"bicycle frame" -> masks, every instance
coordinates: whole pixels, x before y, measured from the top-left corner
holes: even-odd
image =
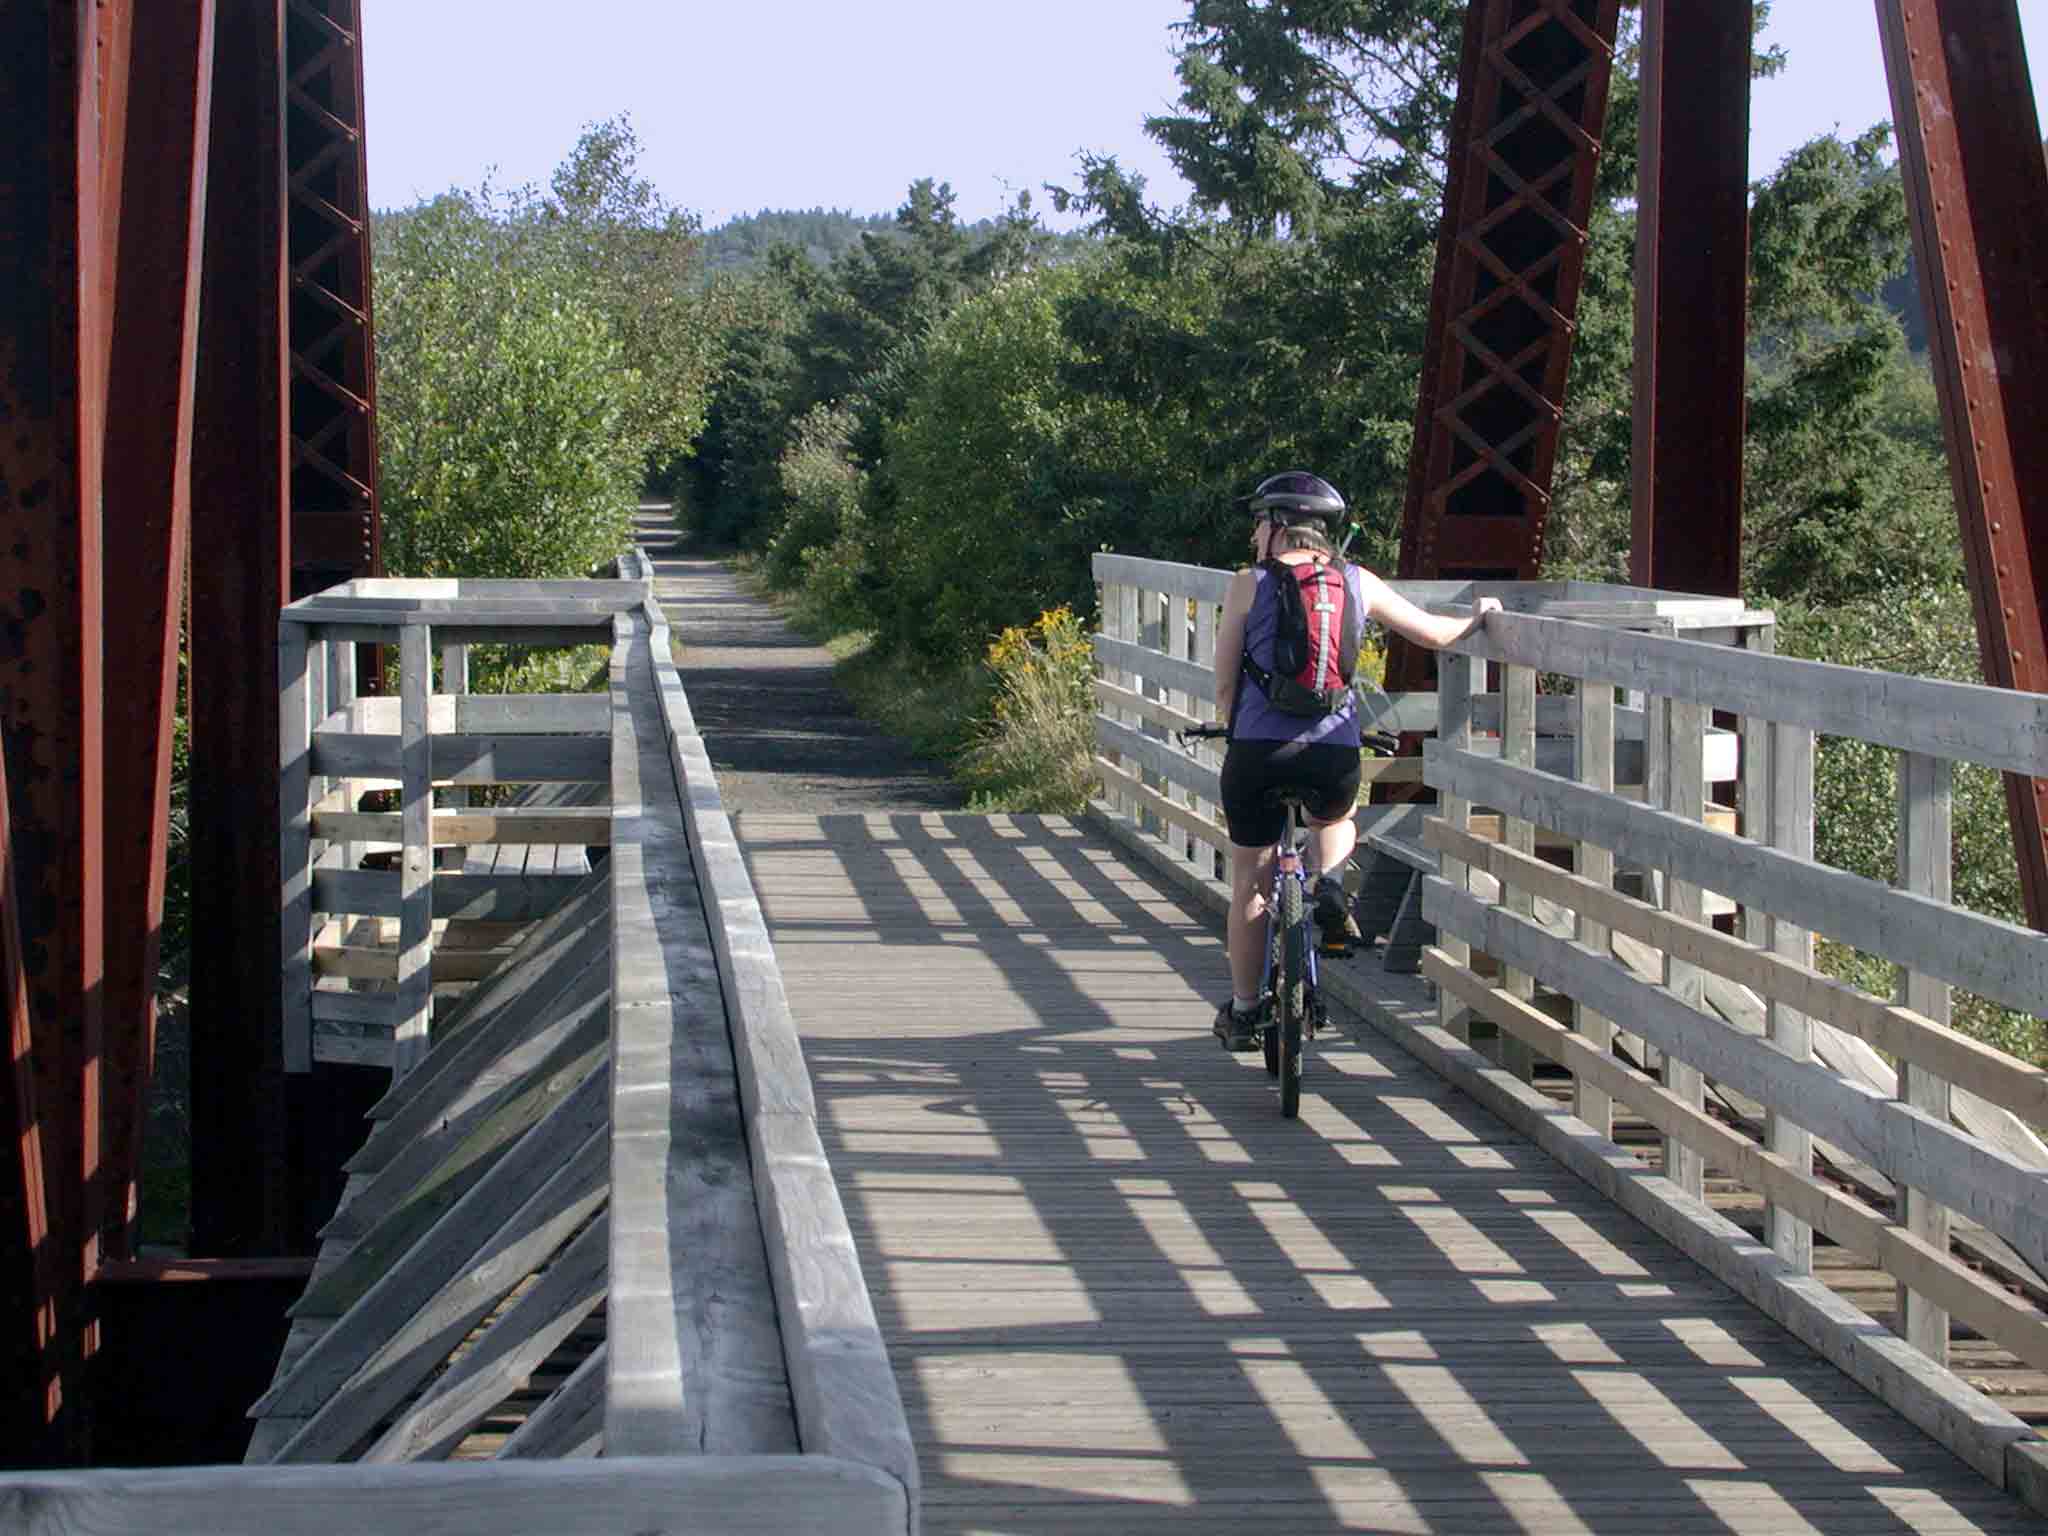
[[[1274,873],[1267,904],[1266,974],[1269,978],[1278,967],[1279,946],[1282,940],[1281,923],[1283,882],[1292,879],[1302,886],[1304,924],[1309,923],[1314,878],[1303,850],[1304,841],[1296,803],[1289,801],[1285,807],[1286,820],[1280,840],[1275,844]],[[1318,985],[1317,945],[1306,945],[1307,968],[1306,977],[1309,990],[1313,995]]]

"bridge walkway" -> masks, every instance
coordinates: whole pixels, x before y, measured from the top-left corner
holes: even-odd
[[[808,1055],[825,1139],[921,1454],[927,1532],[1227,1531],[1884,1533],[2038,1531],[2038,1520],[1733,1293],[1382,1037],[1352,1023],[1313,1055],[1300,1122],[1284,1123],[1259,1059],[1221,1053],[1207,1029],[1222,962],[1218,925],[1127,864],[1098,832],[1054,817],[744,814],[737,825]]]

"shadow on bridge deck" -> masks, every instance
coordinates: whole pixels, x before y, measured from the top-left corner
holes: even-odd
[[[1050,817],[745,815],[738,826],[809,1056],[823,1131],[922,1455],[927,1531],[1364,1530],[1415,1532],[1998,1532],[2039,1529],[2037,1520],[1697,1267],[1377,1035],[1325,1041],[1312,1058],[1300,1122],[1284,1123],[1258,1058],[1225,1056],[1207,1030],[1224,969],[1219,932],[1078,827]]]

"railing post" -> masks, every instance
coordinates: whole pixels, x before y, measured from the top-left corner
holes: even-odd
[[[428,1049],[432,1004],[431,955],[432,893],[432,799],[430,701],[431,677],[430,629],[424,624],[408,624],[401,631],[401,906],[393,1060],[394,1079],[403,1078],[422,1060]]]
[[[1614,786],[1614,738],[1615,702],[1613,685],[1603,681],[1582,677],[1577,688],[1577,778],[1593,789],[1612,794]],[[1612,1136],[1612,1100],[1608,1093],[1575,1079],[1574,1104],[1575,1114],[1602,1136]],[[1576,874],[1607,889],[1613,884],[1614,855],[1610,849],[1583,840],[1576,848]],[[1604,1055],[1612,1050],[1614,1023],[1575,1000],[1572,1004],[1575,1030]],[[1609,952],[1610,937],[1606,926],[1581,914],[1576,919],[1576,938],[1580,944],[1604,956]]]
[[[1213,671],[1215,663],[1215,643],[1219,614],[1219,607],[1206,599],[1195,602],[1193,645],[1193,659],[1196,664]],[[1204,876],[1214,878],[1218,873],[1218,859],[1223,847],[1222,841],[1213,844],[1197,838],[1192,845],[1192,851]],[[1189,714],[1207,722],[1217,717],[1213,696],[1190,695]],[[1220,820],[1220,807],[1196,796],[1193,801],[1197,814],[1207,819]],[[1216,761],[1215,754],[1204,748],[1198,748],[1198,756],[1205,761]]]
[[[1437,738],[1446,750],[1470,751],[1473,740],[1473,699],[1483,688],[1485,663],[1482,659],[1448,651],[1440,653],[1438,673],[1439,720]],[[1451,993],[1439,993],[1439,1016],[1442,1026],[1457,1039],[1470,1041],[1469,1014]],[[1450,828],[1463,832],[1470,831],[1471,801],[1447,793],[1439,796],[1438,814]],[[1446,854],[1439,859],[1442,876],[1457,891],[1469,890],[1469,865]],[[1471,952],[1468,943],[1441,929],[1437,944],[1449,960],[1461,966],[1469,965]]]
[[[312,1068],[312,881],[310,744],[315,698],[311,689],[307,631],[303,625],[286,619],[278,625],[280,786],[282,1054],[285,1073],[309,1073]]]
[[[358,646],[354,643],[345,641],[327,641],[330,656],[329,673],[330,690],[319,717],[348,712],[358,695],[357,676]],[[338,868],[353,872],[360,868],[365,847],[360,841],[345,841],[339,844]],[[342,811],[355,813],[359,808],[361,789],[359,783],[353,779],[341,778],[333,781],[339,788]]]
[[[1506,664],[1502,669],[1502,720],[1501,753],[1504,763],[1532,769],[1536,761],[1536,675],[1533,667]],[[1526,1083],[1534,1080],[1534,1054],[1526,1043],[1503,1029],[1497,1040],[1501,1066]],[[1533,857],[1535,846],[1534,823],[1525,819],[1504,817],[1502,835],[1504,844],[1513,851]],[[1534,915],[1534,896],[1523,886],[1506,886],[1499,895],[1508,911],[1527,917]],[[1503,989],[1516,998],[1532,1000],[1535,989],[1533,975],[1506,968],[1503,973]]]
[[[1183,661],[1191,660],[1192,639],[1187,612],[1187,598],[1170,591],[1163,595],[1162,629],[1165,654],[1171,658]],[[1192,857],[1193,834],[1172,823],[1165,823],[1161,829],[1162,835],[1181,857]],[[1163,689],[1165,703],[1183,715],[1193,715],[1193,694],[1178,688]],[[1169,780],[1162,783],[1162,793],[1177,804],[1192,799]],[[1169,734],[1163,727],[1162,736]]]
[[[453,698],[469,693],[469,647],[463,644],[446,644],[440,647],[441,691]],[[452,808],[464,808],[476,803],[475,793],[467,787],[454,787],[446,792],[446,804]],[[461,852],[457,851],[454,859],[455,867],[460,868]],[[458,716],[457,731],[462,729]]]
[[[1673,698],[1666,702],[1664,717],[1669,726],[1665,756],[1665,809],[1692,822],[1705,821],[1704,759],[1706,708],[1697,702]],[[1696,1200],[1704,1197],[1704,1159],[1700,1151],[1674,1138],[1665,1138],[1665,1175]],[[1664,1085],[1692,1109],[1704,1107],[1704,1077],[1698,1068],[1666,1053]],[[1704,1009],[1704,982],[1700,967],[1665,956],[1665,987],[1680,1000],[1697,1009]],[[1698,884],[1666,878],[1664,907],[1676,916],[1695,922],[1704,921],[1704,895]]]
[[[1147,651],[1165,654],[1165,641],[1161,593],[1148,590],[1137,593],[1138,611],[1135,637],[1139,645]],[[1148,808],[1141,808],[1139,818],[1140,828],[1166,839],[1171,829],[1164,818]],[[1148,787],[1171,799],[1171,786],[1159,773],[1140,767],[1139,778]],[[1143,677],[1138,684],[1138,691],[1147,699],[1163,702],[1167,689],[1155,680]],[[1134,724],[1143,735],[1159,739],[1165,739],[1166,729],[1140,713]]]
[[[1911,752],[1902,754],[1900,765],[1897,854],[1899,887],[1945,903],[1951,899],[1952,767],[1948,760]],[[1939,1365],[1948,1363],[1949,1312],[1902,1284],[1897,1288],[1902,1337]],[[1902,1057],[1898,1069],[1899,1099],[1946,1124],[1950,1116],[1950,1083]],[[1944,1254],[1950,1246],[1949,1210],[1911,1186],[1903,1186],[1903,1222],[1911,1233]],[[1951,996],[1948,984],[1901,967],[1898,992],[1899,1002],[1939,1024],[1949,1024]]]
[[[1769,727],[1769,784],[1768,839],[1775,849],[1811,860],[1814,846],[1813,780],[1815,737],[1811,730],[1776,723]],[[1811,1273],[1813,1259],[1812,1228],[1777,1205],[1766,1207],[1766,1234],[1777,1256],[1800,1273]],[[1812,1060],[1812,1025],[1806,1016],[1780,1002],[1770,1002],[1767,1016],[1770,1039],[1784,1055],[1797,1062]],[[1768,1149],[1808,1176],[1812,1169],[1812,1133],[1775,1110],[1766,1110],[1766,1144]],[[1772,952],[1806,966],[1813,962],[1812,933],[1774,917],[1766,917]]]
[[[1103,590],[1103,630],[1111,639],[1134,643],[1136,636],[1137,594],[1135,588],[1118,584],[1106,584]],[[1119,789],[1110,796],[1113,808],[1120,817],[1136,821],[1138,807],[1133,797]],[[1113,667],[1110,680],[1119,687],[1136,691],[1136,675]],[[1120,707],[1110,711],[1111,718],[1118,724],[1131,724],[1130,712]],[[1120,766],[1124,766],[1122,753],[1116,755]]]

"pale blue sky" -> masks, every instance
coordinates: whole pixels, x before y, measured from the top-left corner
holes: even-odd
[[[643,170],[671,203],[697,212],[709,227],[756,209],[838,206],[862,213],[891,211],[917,176],[950,181],[966,218],[993,215],[1021,188],[1049,213],[1040,184],[1073,180],[1076,151],[1112,153],[1147,178],[1152,201],[1174,206],[1186,189],[1142,129],[1143,115],[1170,107],[1176,93],[1168,27],[1188,14],[1187,0],[1045,0],[1002,7],[964,0],[580,0],[362,0],[372,205],[400,207],[452,187],[544,181],[589,121],[629,112],[644,147]],[[1872,5],[1866,0],[1778,0],[1766,38],[1788,48],[1789,70],[1753,90],[1751,178],[1767,174],[1791,150],[1822,131],[1853,133],[1890,114]],[[2019,0],[2037,82],[2048,68],[2048,0]]]

